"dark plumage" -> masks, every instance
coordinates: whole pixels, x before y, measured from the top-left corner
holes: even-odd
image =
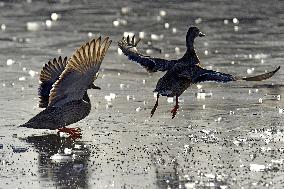
[[[73,54],[68,61],[66,56],[63,60],[60,56],[58,60],[54,59],[52,62],[48,62],[43,68],[40,75],[40,79],[41,83],[38,90],[40,98],[39,106],[46,109],[41,112],[20,127],[25,127],[39,129],[59,129],[61,131],[76,135],[77,129],[67,129],[66,126],[76,122],[86,117],[90,113],[91,105],[87,92],[88,89],[100,89],[92,83],[96,80],[96,76],[104,57],[110,45],[111,41],[106,37],[102,42],[101,37],[90,41],[82,46]]]
[[[253,81],[259,81],[267,79],[273,76],[280,68],[280,67],[271,72],[270,72],[252,77],[242,78],[233,76],[229,74],[214,71],[205,69],[200,66],[200,61],[195,51],[194,46],[194,39],[197,37],[202,37],[206,35],[202,34],[197,27],[189,27],[186,37],[186,45],[187,49],[184,55],[180,59],[174,60],[168,60],[146,56],[138,52],[136,48],[137,45],[140,40],[135,41],[135,35],[131,40],[129,36],[126,38],[122,38],[122,40],[118,42],[118,44],[123,53],[131,60],[137,62],[149,72],[166,71],[166,74],[161,78],[159,80],[154,91],[158,93],[156,103],[154,107],[151,112],[152,117],[158,105],[158,101],[159,95],[170,97],[176,97],[176,104],[171,112],[173,113],[172,119],[174,118],[179,107],[178,102],[178,97],[192,84],[208,81],[222,82],[224,83],[232,81],[240,80]]]

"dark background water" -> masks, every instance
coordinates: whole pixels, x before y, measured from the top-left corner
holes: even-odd
[[[282,112],[283,104],[283,73],[281,69],[273,78],[262,82],[238,82],[226,84],[203,83],[199,86],[207,93],[212,93],[212,97],[196,98],[196,94],[202,95],[196,86],[190,87],[180,98],[181,108],[176,118],[172,121],[170,111],[173,105],[171,99],[161,98],[160,104],[153,118],[148,118],[155,99],[152,92],[158,79],[163,73],[148,74],[145,70],[118,53],[117,41],[127,32],[146,35],[139,47],[141,52],[160,57],[175,58],[182,56],[185,49],[185,35],[190,25],[196,25],[207,36],[196,40],[196,48],[202,65],[207,68],[242,76],[261,73],[282,65],[284,54],[284,2],[279,0],[266,1],[258,0],[170,1],[78,1],[72,0],[50,1],[14,1],[0,2],[0,111],[0,175],[1,179],[0,188],[223,188],[283,188],[283,116]],[[37,106],[38,72],[47,61],[59,56],[70,56],[75,49],[91,38],[99,35],[110,36],[113,42],[103,63],[99,78],[96,84],[103,89],[99,91],[90,91],[93,110],[88,117],[72,126],[81,128],[83,133],[82,139],[74,142],[48,131],[39,131],[28,129],[20,129],[16,127],[41,111]],[[111,93],[115,93],[115,99],[108,103],[105,98]],[[157,40],[151,38],[151,33],[156,35]]]

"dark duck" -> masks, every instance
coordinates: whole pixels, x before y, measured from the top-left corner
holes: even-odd
[[[111,42],[108,37],[103,40],[99,37],[88,42],[75,51],[75,52],[68,61],[66,56],[63,60],[61,57],[48,62],[43,68],[40,74],[40,85],[38,91],[40,97],[39,106],[40,107],[45,109],[20,127],[24,127],[38,129],[51,129],[53,130],[58,129],[59,132],[64,132],[69,133],[72,138],[77,138],[81,136],[80,129],[74,128],[66,128],[66,126],[79,121],[86,117],[90,113],[91,107],[91,103],[87,93],[87,89],[98,89],[100,88],[93,84],[97,77],[98,71]]]
[[[135,36],[124,38],[118,42],[118,44],[123,53],[131,60],[137,62],[149,72],[154,72],[161,71],[167,73],[161,78],[159,80],[154,91],[157,92],[157,99],[155,104],[151,112],[151,117],[152,117],[158,105],[158,100],[160,95],[170,97],[175,97],[175,105],[171,112],[172,114],[172,118],[174,118],[176,114],[179,107],[178,98],[191,84],[195,84],[200,82],[211,81],[226,83],[227,82],[240,80],[251,81],[259,81],[267,79],[273,76],[280,68],[279,67],[273,71],[269,72],[259,75],[251,77],[238,77],[228,74],[202,68],[200,65],[200,61],[198,57],[194,48],[194,42],[195,38],[200,37],[204,37],[206,34],[201,33],[197,27],[189,27],[186,37],[186,45],[187,49],[184,55],[180,59],[174,60],[167,60],[159,58],[150,57],[142,54],[137,51],[136,47],[140,40],[139,38],[136,42]]]

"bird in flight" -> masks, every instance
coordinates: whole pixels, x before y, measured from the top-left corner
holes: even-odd
[[[240,80],[251,81],[259,81],[267,79],[273,76],[280,68],[280,66],[273,71],[269,72],[259,75],[251,77],[238,77],[225,73],[205,69],[201,67],[200,62],[195,50],[194,46],[194,42],[195,38],[206,36],[196,27],[189,27],[186,37],[186,45],[187,49],[184,55],[179,59],[173,60],[169,60],[147,56],[139,52],[136,47],[140,40],[141,39],[136,40],[134,35],[131,39],[130,36],[124,37],[118,42],[118,46],[122,51],[128,58],[128,59],[138,63],[143,67],[149,72],[155,72],[159,71],[166,72],[164,76],[160,78],[156,86],[155,92],[157,92],[157,97],[156,102],[151,112],[151,118],[158,106],[158,100],[160,95],[170,97],[175,97],[175,101],[176,103],[174,107],[171,111],[172,115],[172,118],[174,118],[176,114],[179,107],[178,98],[191,84],[195,84],[200,82],[211,81],[226,83],[227,82]]]
[[[54,59],[46,64],[41,71],[40,76],[40,81],[41,83],[38,89],[39,99],[39,107],[44,108],[44,110],[32,118],[26,123],[19,127],[24,127],[38,129],[51,129],[53,130],[58,129],[59,132],[64,132],[69,133],[72,138],[77,138],[81,136],[80,129],[76,128],[66,128],[66,126],[79,121],[86,117],[90,113],[91,107],[91,103],[87,93],[87,89],[101,89],[94,84],[94,82],[97,78],[97,74],[104,58],[111,43],[111,41],[107,36],[103,41],[101,37],[99,37],[88,42],[75,51],[75,52],[68,60],[66,56],[63,60],[60,56],[58,59]]]

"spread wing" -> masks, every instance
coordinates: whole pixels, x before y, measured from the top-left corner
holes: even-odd
[[[273,71],[262,74],[256,76],[248,77],[236,77],[229,74],[218,72],[211,70],[202,69],[200,75],[192,79],[193,83],[203,82],[208,81],[222,82],[224,83],[232,81],[240,80],[251,81],[260,81],[268,79],[272,77],[280,68],[280,66],[273,70]],[[184,74],[183,75],[184,77]]]
[[[44,108],[48,106],[50,91],[52,89],[52,85],[59,79],[59,77],[64,70],[67,64],[67,58],[66,56],[63,60],[60,55],[60,57],[58,59],[54,58],[53,61],[50,61],[46,64],[45,64],[41,71],[39,80],[41,81],[40,85],[38,89],[38,94],[40,99],[39,102],[39,106],[40,108]]]
[[[128,58],[129,59],[138,63],[143,67],[149,72],[166,71],[170,69],[174,66],[177,61],[175,60],[167,60],[159,58],[156,58],[148,56],[142,54],[137,51],[136,47],[140,40],[139,38],[136,42],[135,37],[134,35],[130,41],[130,37],[129,36],[126,38],[123,37],[118,43],[119,48],[122,50],[122,51]]]
[[[68,102],[76,100],[81,100],[85,92],[93,82],[96,75],[99,69],[105,55],[111,43],[108,37],[103,40],[103,42],[100,37],[90,41],[79,48],[75,52],[68,61],[66,68],[60,76],[59,80],[56,81],[52,88],[51,93],[49,97],[49,102],[48,106],[59,106]]]

